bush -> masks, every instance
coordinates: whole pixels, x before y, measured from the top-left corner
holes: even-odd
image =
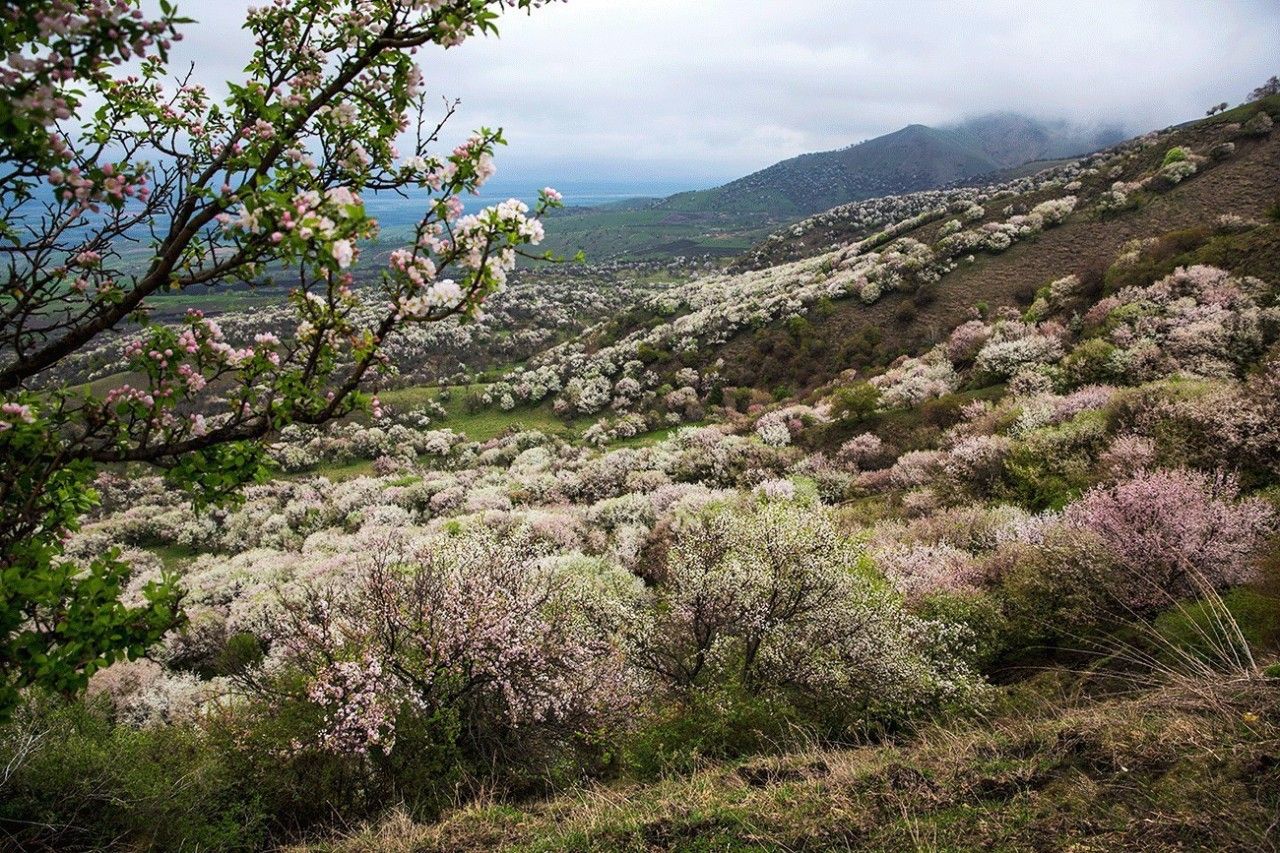
[[[197,729],[172,724],[141,729],[114,724],[104,703],[71,703],[34,696],[0,732],[0,765],[11,768],[0,802],[0,823],[8,843],[19,849],[99,850],[120,848],[226,850],[259,848],[267,838],[268,816],[258,801],[259,790],[210,739]],[[26,746],[35,747],[22,758]]]
[[[905,612],[866,558],[838,536],[827,513],[793,503],[771,502],[738,509],[713,510],[684,526],[670,550],[666,584],[655,591],[650,621],[638,629],[634,639],[637,665],[654,675],[671,694],[684,700],[709,690],[743,690],[754,697],[783,699],[823,726],[863,732],[904,726],[920,714],[970,700],[979,683],[957,649],[969,641],[964,631],[953,625],[924,621]]]
[[[867,382],[859,382],[852,385],[842,387],[836,390],[832,399],[832,413],[837,419],[853,423],[859,423],[874,414],[879,404],[880,395],[879,390]]]
[[[653,778],[669,774],[686,774],[696,770],[708,760],[731,760],[753,755],[781,752],[789,746],[809,742],[823,733],[816,730],[813,720],[805,719],[784,697],[755,695],[736,687],[725,687],[693,693],[685,703],[670,705],[622,742],[622,767],[639,778]]]
[[[944,624],[960,626],[972,640],[966,649],[968,653],[966,661],[976,669],[980,670],[988,666],[1004,651],[1008,628],[1006,617],[993,597],[983,593],[973,592],[939,592],[922,599],[915,607],[915,612],[923,618]]]
[[[466,730],[468,749],[484,760],[509,749],[513,739],[519,739],[521,759],[540,764],[576,735],[603,730],[629,701],[619,655],[605,629],[592,621],[595,579],[566,576],[542,562],[547,550],[526,532],[514,531],[502,536],[484,529],[420,544],[412,552],[393,542],[376,551],[353,583],[304,589],[287,600],[282,634],[283,676],[267,686],[266,698],[288,696],[315,709],[319,724],[310,732],[296,735],[302,750],[351,756],[392,755],[403,724],[430,732],[455,716]]]
[[[1081,635],[1104,623],[1121,621],[1126,617],[1107,596],[1105,581],[1117,566],[1105,544],[1098,537],[1060,527],[1049,529],[1041,543],[1012,543],[999,549],[990,561],[989,569],[997,582],[1007,632],[1003,645],[1011,652],[1042,643],[1064,643],[1079,649]]]
[[[1116,347],[1102,338],[1090,338],[1077,345],[1061,364],[1063,379],[1069,388],[1093,384],[1102,384],[1116,379],[1118,372],[1115,361]]]
[[[1162,163],[1162,168],[1176,162],[1181,162],[1187,160],[1187,153],[1182,147],[1173,147],[1167,151]]]
[[[1113,554],[1121,571],[1109,584],[1124,605],[1137,609],[1160,608],[1179,598],[1199,596],[1206,588],[1223,588],[1247,580],[1253,568],[1252,559],[1273,521],[1273,511],[1259,499],[1236,500],[1237,488],[1234,480],[1185,469],[1136,472],[1131,478],[1112,487],[1094,487],[1068,509],[1063,518],[1069,525],[1096,535]]]

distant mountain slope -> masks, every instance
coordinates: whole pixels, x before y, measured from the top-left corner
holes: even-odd
[[[800,155],[715,188],[676,194],[665,198],[559,212],[549,232],[551,249],[571,253],[582,248],[592,260],[632,257],[738,253],[776,227],[847,203],[939,187],[1017,167],[1027,162],[1087,153],[1121,140],[1119,130],[1081,127],[1064,122],[1047,122],[1014,113],[994,113],[941,129],[918,124],[841,149]]]
[[[1064,122],[1045,122],[1014,113],[995,113],[942,129],[916,124],[844,149],[800,155],[711,190],[674,195],[657,205],[662,209],[696,211],[756,211],[777,215],[807,215],[852,201],[937,187],[1036,160],[1082,154],[1121,140],[1120,130],[1084,128]]]
[[[801,155],[711,190],[679,194],[668,198],[659,206],[674,210],[709,211],[757,211],[777,216],[810,214],[853,200],[912,191],[946,184],[969,176],[995,170],[1001,165],[961,134],[917,124],[845,149]]]
[[[1043,121],[1012,112],[999,112],[976,117],[946,129],[984,153],[1002,168],[1015,167],[1033,161],[1051,160],[1077,156],[1110,146],[1126,138],[1123,129],[1112,126],[1084,126],[1061,121]]]

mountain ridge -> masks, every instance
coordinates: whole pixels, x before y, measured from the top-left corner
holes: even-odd
[[[660,201],[656,207],[675,210],[757,210],[763,205],[767,211],[805,214],[819,212],[849,201],[932,188],[1033,161],[1086,153],[1124,138],[1117,128],[1084,128],[1061,121],[1047,122],[1013,112],[988,113],[953,125],[934,127],[919,123],[843,148],[797,155],[712,189],[676,194]]]
[[[1125,138],[1118,128],[1077,126],[1064,121],[1046,121],[1011,112],[986,114],[941,128],[913,122],[893,132],[838,149],[806,153],[781,161],[714,188],[682,192],[660,198],[627,200],[608,205],[558,212],[553,249],[570,253],[582,249],[594,260],[679,254],[738,254],[778,226],[848,203],[951,185],[1039,160],[1089,153]]]

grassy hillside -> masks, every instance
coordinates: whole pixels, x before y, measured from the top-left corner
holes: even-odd
[[[1087,696],[1089,681],[1064,672],[1051,672],[1004,694],[1005,706],[981,724],[927,730],[904,743],[796,752],[729,763],[710,762],[693,773],[640,784],[589,787],[528,805],[477,804],[461,809],[440,824],[422,826],[402,813],[333,842],[298,848],[298,853],[427,853],[437,851],[780,851],[1147,850],[1275,850],[1266,810],[1280,808],[1280,694],[1274,689],[1206,683],[1135,694]]]
[[[916,292],[893,294],[869,306],[854,300],[841,300],[809,313],[803,336],[779,327],[743,333],[706,358],[725,358],[729,381],[769,389],[782,385],[801,388],[825,382],[845,368],[882,363],[935,342],[982,304],[990,312],[1002,305],[1026,307],[1039,287],[1067,274],[1098,279],[1124,243],[1137,239],[1161,239],[1159,265],[1164,271],[1192,263],[1225,263],[1253,275],[1273,271],[1280,228],[1273,224],[1248,237],[1212,233],[1215,219],[1226,214],[1266,224],[1280,197],[1280,137],[1272,136],[1237,142],[1234,155],[1164,193],[1151,194],[1134,207],[1104,218],[1093,212],[1078,212],[1061,225],[995,256],[985,254]],[[1121,175],[1091,177],[1077,193],[1082,201],[1100,195],[1116,180],[1127,180],[1157,165],[1170,147],[1206,151],[1220,142],[1231,119],[1218,117],[1173,130],[1134,156]],[[864,236],[865,231],[835,221],[801,237],[773,243],[772,253],[790,258],[829,251],[830,245]],[[1001,199],[1011,208],[1026,208],[1053,195],[1050,191]],[[937,239],[938,220],[901,234],[930,244]],[[1263,106],[1280,117],[1280,99],[1273,98]],[[999,219],[1000,210],[989,209],[988,220]]]

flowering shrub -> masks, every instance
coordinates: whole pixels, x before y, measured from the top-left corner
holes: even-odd
[[[724,511],[703,517],[679,535],[671,550],[668,583],[656,593],[662,603],[638,640],[637,662],[677,690],[687,690],[729,679],[755,692],[779,691],[793,685],[823,700],[854,704],[880,720],[904,720],[939,703],[968,698],[978,685],[972,674],[938,633],[936,627],[909,617],[879,585],[857,553],[839,539],[826,515],[772,502],[749,511]]]
[[[379,553],[354,588],[312,588],[287,601],[285,627],[277,637],[281,665],[305,673],[306,687],[300,699],[324,708],[324,726],[308,746],[341,752],[391,751],[403,715],[429,717],[448,710],[461,714],[474,734],[500,740],[516,727],[526,740],[540,733],[582,731],[629,704],[618,648],[580,619],[571,605],[581,593],[573,583],[539,562],[543,554],[527,536],[503,539],[485,533],[427,542],[407,554]]]
[[[979,371],[997,378],[1009,378],[1030,368],[1055,362],[1063,356],[1062,346],[1057,339],[1034,333],[1020,337],[1002,338],[994,337],[980,349],[975,361],[975,368]]]
[[[1109,358],[1133,380],[1144,381],[1180,371],[1202,376],[1227,377],[1238,374],[1240,365],[1257,358],[1261,354],[1263,313],[1251,294],[1258,292],[1255,280],[1237,278],[1220,269],[1203,265],[1180,269],[1149,286],[1123,289],[1112,298],[1098,303],[1084,319],[1110,328],[1107,339],[1117,350]]]
[[[1198,594],[1207,588],[1219,588],[1245,581],[1251,570],[1250,560],[1263,535],[1273,527],[1273,512],[1260,499],[1237,499],[1237,486],[1232,479],[1184,469],[1139,471],[1114,486],[1094,488],[1067,509],[1064,518],[1067,524],[1097,535],[1126,572],[1123,589],[1125,603],[1134,607],[1160,607],[1174,599]]]
[[[940,592],[956,593],[974,591],[977,587],[978,563],[972,555],[951,545],[935,545],[898,546],[874,552],[876,563],[901,592],[910,600]]]
[[[779,413],[770,413],[759,420],[756,425],[756,433],[762,442],[771,447],[785,447],[791,443],[792,436],[784,416]]]
[[[907,359],[884,374],[871,380],[871,384],[880,390],[881,405],[885,408],[901,408],[914,406],[929,398],[943,396],[952,392],[959,386],[960,379],[953,366],[941,349],[935,349],[920,359]]]
[[[855,468],[872,468],[884,461],[885,454],[883,441],[873,433],[866,432],[858,435],[842,444],[837,457],[840,462]]]

